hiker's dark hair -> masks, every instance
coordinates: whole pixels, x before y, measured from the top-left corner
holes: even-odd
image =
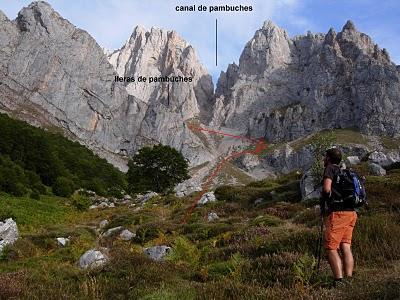
[[[337,148],[331,148],[326,151],[326,155],[329,159],[331,163],[335,164],[339,164],[340,163],[342,159],[342,155],[340,150]]]

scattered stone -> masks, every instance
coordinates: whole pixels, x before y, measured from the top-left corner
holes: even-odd
[[[109,221],[107,220],[103,220],[99,223],[99,227],[101,228],[105,228],[109,223]]]
[[[91,249],[86,252],[80,257],[79,262],[79,267],[83,269],[99,267],[103,265],[108,262],[109,258],[106,254],[100,251],[95,249]]]
[[[123,200],[132,200],[132,197],[128,194],[127,194],[123,196]]]
[[[136,200],[142,204],[146,203],[146,202],[154,197],[158,196],[158,193],[154,192],[150,191],[152,192],[149,192],[143,195],[138,195],[136,199]]]
[[[360,158],[357,156],[348,156],[346,159],[346,163],[349,165],[356,165],[360,163]]]
[[[373,163],[369,163],[369,168],[372,174],[374,175],[381,176],[385,176],[386,174],[386,170],[379,165],[380,164]]]
[[[133,233],[130,231],[126,229],[121,232],[120,237],[123,240],[128,241],[133,239],[136,235],[137,234]]]
[[[254,205],[257,206],[263,203],[264,199],[263,198],[259,198],[255,200]]]
[[[388,161],[388,159],[385,153],[379,151],[375,151],[369,154],[368,160],[372,163],[373,163],[377,164],[381,166],[385,166],[389,164]]]
[[[319,198],[320,196],[321,191],[321,187],[317,186],[313,177],[310,170],[306,172],[305,172],[301,180],[300,185],[301,192],[302,196],[302,201],[306,201],[312,199]]]
[[[208,218],[208,222],[211,222],[216,220],[220,218],[219,217],[215,212],[210,212],[208,215],[207,220]]]
[[[215,202],[216,200],[216,198],[214,192],[208,192],[204,194],[201,198],[198,203],[199,205],[203,205],[210,202]]]
[[[67,246],[68,243],[69,245],[70,239],[68,238],[58,237],[60,238],[56,238],[58,246],[63,247]]]
[[[3,252],[2,251],[5,246],[14,244],[18,239],[19,237],[19,233],[18,228],[16,222],[11,218],[7,218],[4,222],[0,222],[0,252]]]
[[[157,246],[146,248],[144,249],[144,253],[149,256],[152,260],[158,261],[162,261],[169,252],[170,252],[171,248],[167,246],[163,245],[161,246]]]
[[[111,228],[107,230],[107,231],[102,234],[102,236],[107,237],[108,237],[118,232],[123,230],[123,227],[122,226],[118,226],[118,227]]]

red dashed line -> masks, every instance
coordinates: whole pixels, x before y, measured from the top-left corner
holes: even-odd
[[[255,150],[246,150],[238,152],[233,153],[222,159],[217,165],[212,173],[202,185],[202,190],[196,198],[183,219],[181,223],[186,223],[193,212],[193,211],[202,197],[207,191],[212,183],[212,182],[222,169],[223,165],[232,159],[236,158],[245,154],[251,154],[256,155],[260,154],[264,150],[265,150],[267,146],[263,138],[257,139],[249,137],[241,136],[234,135],[218,131],[207,129],[202,127],[198,127],[191,124],[187,125],[191,130],[202,131],[210,133],[216,135],[221,135],[230,137],[238,139],[246,140],[256,145]]]

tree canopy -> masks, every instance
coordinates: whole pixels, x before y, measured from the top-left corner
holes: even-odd
[[[0,190],[18,196],[25,194],[29,190],[41,193],[47,192],[45,186],[53,187],[53,192],[62,196],[70,195],[71,190],[81,187],[92,190],[101,195],[107,195],[108,190],[115,188],[126,189],[126,176],[110,164],[106,160],[99,157],[90,150],[76,142],[71,141],[59,134],[53,133],[31,126],[26,123],[12,119],[4,114],[0,114]]]
[[[151,190],[160,193],[165,193],[171,191],[175,185],[189,178],[188,171],[188,161],[184,158],[182,154],[175,149],[164,145],[156,145],[152,147],[145,147],[139,150],[137,154],[132,157],[128,164],[129,168],[127,175],[128,179],[129,189],[130,193],[138,193]]]

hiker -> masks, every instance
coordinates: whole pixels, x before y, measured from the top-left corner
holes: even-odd
[[[357,219],[357,215],[354,206],[350,205],[346,205],[346,201],[340,201],[340,196],[334,186],[339,183],[338,177],[341,173],[340,165],[342,157],[341,151],[337,148],[332,148],[327,150],[324,160],[324,165],[325,169],[323,174],[321,202],[320,204],[321,212],[325,218],[325,225],[324,246],[326,250],[329,263],[334,276],[334,286],[339,285],[342,281],[344,276],[351,278],[353,273],[354,261],[351,249],[352,235],[355,224]],[[339,255],[339,248],[342,255]]]

